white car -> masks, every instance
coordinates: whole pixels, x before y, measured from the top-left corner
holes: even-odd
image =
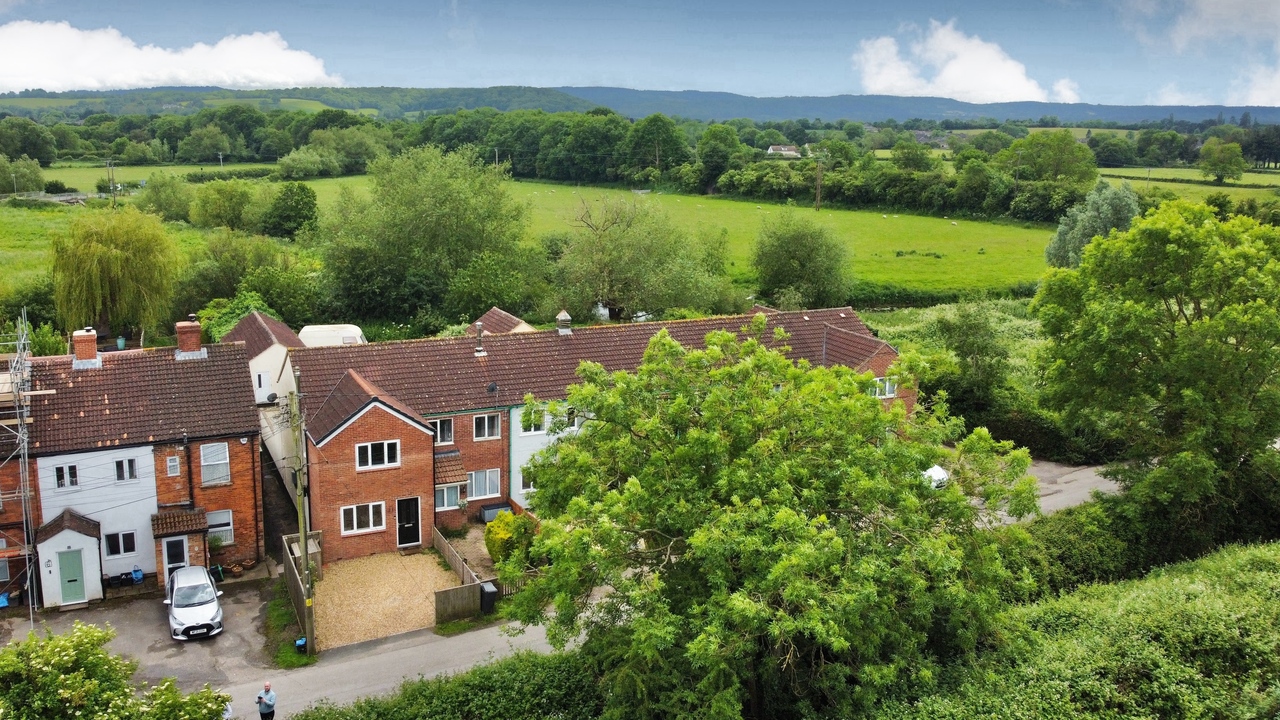
[[[177,570],[170,576],[167,596],[163,603],[169,606],[168,619],[172,639],[183,641],[217,635],[223,631],[223,614],[218,599],[223,593],[217,589],[207,569],[199,566],[189,566]]]

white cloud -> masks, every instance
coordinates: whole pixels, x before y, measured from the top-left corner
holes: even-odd
[[[307,52],[290,48],[278,32],[226,36],[211,46],[200,42],[186,48],[170,49],[150,45],[140,46],[114,28],[83,30],[64,22],[15,21],[0,26],[0,92],[39,88],[51,91],[142,88],[160,86],[216,86],[234,89],[276,88],[342,85],[342,78],[325,72],[323,60]]]
[[[1055,82],[1052,89],[1052,97],[1055,102],[1064,103],[1076,103],[1080,102],[1079,87],[1078,83],[1068,78],[1062,78]]]
[[[896,38],[884,36],[863,40],[852,58],[854,69],[859,72],[865,93],[905,96],[937,96],[978,103],[1018,101],[1048,101],[1049,95],[1039,83],[1027,76],[1025,65],[1009,56],[999,45],[957,31],[954,20],[944,24],[931,19],[929,28],[922,39],[912,44],[908,57],[903,58]],[[1054,97],[1062,102],[1077,102],[1079,98],[1078,85],[1069,79],[1061,79],[1054,86]],[[927,79],[923,73],[926,68],[932,71],[932,77]]]
[[[1183,0],[1181,10],[1175,18],[1170,34],[1175,49],[1181,52],[1197,41],[1207,39],[1240,38],[1270,42],[1280,45],[1280,4],[1271,0]]]
[[[1208,98],[1198,94],[1181,90],[1176,83],[1168,83],[1157,91],[1154,95],[1148,96],[1147,103],[1155,105],[1167,106],[1176,105],[1210,105]]]
[[[1227,101],[1232,104],[1275,106],[1280,105],[1280,67],[1270,67],[1262,65],[1257,65],[1246,71],[1233,85]]]

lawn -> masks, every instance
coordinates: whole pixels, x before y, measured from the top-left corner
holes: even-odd
[[[1149,182],[1142,178],[1122,178],[1111,176],[1109,170],[1104,170],[1102,178],[1112,182],[1129,180],[1134,190],[1141,191],[1151,188],[1159,188],[1173,192],[1178,197],[1196,202],[1203,202],[1208,195],[1221,192],[1231,197],[1233,201],[1238,202],[1247,198],[1252,198],[1258,201],[1277,199],[1277,190],[1253,188],[1239,188],[1228,184],[1220,186],[1214,185],[1165,182],[1160,182],[1154,179]]]
[[[96,180],[106,177],[106,168],[100,163],[58,163],[42,170],[45,181],[58,180],[83,192],[94,192]],[[218,170],[220,165],[216,162],[200,165],[125,166],[115,166],[114,171],[117,182],[135,182],[147,179],[153,172],[160,172],[184,175],[189,172],[199,170]],[[271,163],[229,163],[221,168],[227,170],[272,167]]]
[[[1203,176],[1198,168],[1101,168],[1099,172],[1109,176],[1120,176],[1132,178],[1136,181],[1145,181],[1149,175],[1152,180],[1168,179],[1187,180],[1198,182],[1212,182]],[[1280,187],[1280,173],[1270,172],[1245,172],[1242,178],[1239,182],[1245,184],[1266,185]],[[1234,183],[1229,181],[1220,187],[1231,187]]]

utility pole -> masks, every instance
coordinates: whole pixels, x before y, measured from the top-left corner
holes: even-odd
[[[220,167],[220,169],[223,168],[223,152],[219,151],[217,154],[219,159]]]
[[[494,157],[495,169],[497,169],[499,165],[499,161],[498,148],[494,146]]]
[[[289,393],[289,407],[290,423],[295,444],[294,469],[295,501],[298,515],[300,566],[305,610],[305,614],[309,618],[312,612],[313,589],[310,565],[309,536],[305,507],[306,497],[307,467],[302,420],[300,410],[300,368],[294,367],[295,388]],[[307,638],[308,652],[314,652],[313,625],[304,620],[304,632]]]
[[[821,207],[821,198],[822,182],[823,168],[822,159],[820,156],[817,161],[816,187],[815,200],[815,212],[820,211]]]

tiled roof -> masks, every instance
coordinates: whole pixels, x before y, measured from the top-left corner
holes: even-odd
[[[434,455],[434,466],[435,476],[434,481],[437,485],[466,482],[467,478],[465,470],[461,460],[460,450],[454,449],[449,451],[439,452]]]
[[[882,351],[893,352],[893,348],[883,341],[870,335],[855,333],[839,327],[827,325],[825,329],[822,364],[839,364],[862,371],[869,360]]]
[[[476,320],[481,323],[485,335],[510,333],[526,323],[520,318],[497,307],[493,307]],[[474,322],[466,327],[466,334],[472,337],[476,336],[476,324]]]
[[[33,390],[54,392],[31,397],[30,449],[35,456],[182,440],[184,434],[191,439],[257,434],[259,429],[245,347],[238,344],[205,346],[207,358],[176,361],[174,347],[101,353],[101,369],[72,370],[72,356],[36,357],[31,360]]]
[[[100,537],[100,523],[67,508],[62,511],[59,515],[45,523],[36,531],[36,539],[37,543],[45,542],[64,530],[71,530],[79,534],[96,539]]]
[[[702,347],[706,334],[714,330],[738,331],[752,321],[752,314],[701,319],[574,328],[570,335],[553,330],[485,337],[483,356],[476,356],[473,338],[454,338],[405,341],[341,347],[305,348],[291,351],[293,366],[301,371],[301,387],[307,422],[313,421],[330,392],[351,368],[422,415],[442,414],[477,409],[519,406],[527,392],[547,400],[564,398],[566,387],[578,381],[576,370],[582,361],[598,362],[610,371],[636,369],[651,338],[663,327],[684,346]],[[774,328],[783,328],[789,335],[790,357],[821,365],[827,325],[861,335],[871,335],[852,308],[767,313],[764,340],[772,345]],[[864,362],[867,358],[849,356],[840,363]]]
[[[255,358],[274,344],[278,344],[291,348],[303,347],[303,343],[295,332],[282,322],[258,311],[254,311],[241,319],[233,329],[221,338],[222,343],[244,342],[249,359]]]
[[[207,513],[202,507],[192,509],[166,509],[157,514],[151,516],[152,533],[154,538],[159,538],[196,533],[205,533],[208,529]]]
[[[307,431],[314,441],[319,443],[336,430],[348,419],[371,403],[378,402],[391,408],[403,416],[406,421],[426,427],[419,414],[399,400],[369,382],[355,370],[348,370],[330,392],[308,424]]]

